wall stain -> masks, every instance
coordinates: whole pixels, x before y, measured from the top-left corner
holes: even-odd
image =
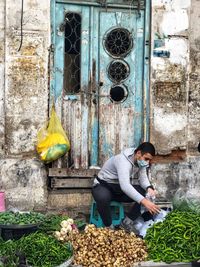
[[[158,68],[153,70],[152,75],[152,76],[155,80],[165,82],[163,81],[180,82],[182,83],[186,81],[186,70],[185,66],[183,66],[179,64],[171,64],[169,60],[170,59],[165,59],[165,66],[162,70]]]
[[[166,104],[167,102],[174,103],[179,106],[180,105],[182,105],[186,100],[186,90],[182,83],[180,82],[169,82],[171,81],[159,82],[159,81],[154,83],[153,88],[155,94],[156,102],[159,103],[164,103]]]
[[[29,90],[34,88],[31,87],[33,86],[37,86],[39,81],[44,77],[45,70],[44,69],[44,62],[42,59],[25,57],[23,58],[19,58],[15,61],[14,61],[12,65],[9,69],[9,75],[11,79],[12,83],[12,87],[10,87],[12,96],[21,95],[21,96],[28,95],[35,95],[35,90]],[[38,77],[40,77],[39,79],[38,81]],[[30,89],[27,88],[29,88],[30,85]]]

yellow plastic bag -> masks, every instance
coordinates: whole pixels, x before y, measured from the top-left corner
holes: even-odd
[[[59,158],[69,151],[70,147],[70,144],[67,136],[63,129],[59,119],[56,114],[54,104],[51,112],[51,116],[48,125],[40,130],[39,131],[37,137],[37,151],[39,155],[41,160],[47,163],[51,162]]]

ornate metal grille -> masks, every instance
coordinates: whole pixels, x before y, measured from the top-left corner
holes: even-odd
[[[130,70],[129,66],[125,61],[119,60],[115,60],[111,62],[108,68],[108,75],[111,80],[112,81],[118,83],[125,80],[129,75],[130,74]]]
[[[127,29],[123,28],[116,28],[114,29],[113,29],[109,32],[107,34],[104,41],[104,45],[107,52],[113,57],[123,57],[127,55],[130,51],[132,49],[133,43],[132,37],[130,32]]]
[[[65,55],[64,82],[64,88],[66,93],[78,93],[80,89],[80,72],[81,50],[81,17],[79,14],[75,13],[67,13],[65,16]]]

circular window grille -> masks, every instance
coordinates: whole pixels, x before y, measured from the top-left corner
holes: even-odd
[[[125,61],[119,60],[115,60],[111,62],[108,67],[108,75],[111,80],[112,81],[118,83],[125,80],[129,75],[130,74],[130,70],[129,66]]]
[[[128,95],[128,91],[126,86],[124,85],[116,85],[112,87],[111,86],[110,93],[110,98],[112,102],[116,102],[120,103],[125,101]]]
[[[123,28],[115,28],[107,33],[104,40],[104,45],[106,50],[111,56],[116,57],[122,57],[128,54],[132,48],[133,44],[133,42],[131,34],[127,29]]]

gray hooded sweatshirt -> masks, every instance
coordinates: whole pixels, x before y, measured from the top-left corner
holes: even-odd
[[[127,149],[126,149],[121,153],[117,155],[113,156],[105,162],[105,163],[99,172],[98,175],[99,178],[109,183],[119,184],[123,192],[132,199],[137,202],[140,203],[143,198],[144,200],[144,196],[142,196],[133,186],[133,178],[137,178],[140,186],[146,191],[147,187],[151,185],[148,178],[147,173],[146,167],[139,168],[138,166],[134,164],[133,159],[135,148],[129,148]],[[94,185],[98,183],[99,183],[96,178],[94,181]]]

